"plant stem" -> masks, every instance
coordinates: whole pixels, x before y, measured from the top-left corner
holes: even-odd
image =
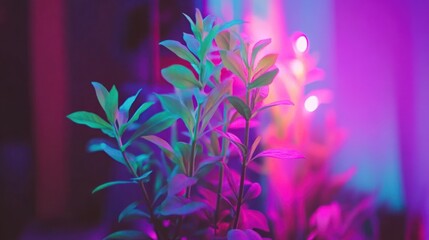
[[[199,104],[197,107],[197,112],[196,123],[194,129],[193,135],[191,135],[191,150],[190,161],[188,167],[188,175],[189,177],[193,177],[195,168],[196,152],[196,149],[197,139],[199,131],[199,124],[201,112],[201,108]],[[192,186],[188,186],[186,190],[186,198],[190,198],[190,197]]]
[[[143,181],[139,181],[139,185],[142,191],[144,198],[144,200],[147,206],[149,213],[151,222],[153,223],[155,232],[157,236],[157,239],[169,239],[165,235],[165,230],[164,232],[163,227],[160,222],[156,217],[154,213],[154,210],[147,190],[145,186]],[[130,172],[135,178],[139,177],[139,176],[136,170],[132,167],[131,163],[126,154],[123,148],[123,144],[121,139],[118,135],[117,139],[118,145],[125,162]]]
[[[243,198],[244,190],[244,184],[246,176],[246,172],[248,156],[248,151],[247,151],[243,159],[241,171],[240,181],[239,192],[235,214],[234,222],[233,225],[233,229],[236,229],[238,225]],[[245,147],[248,150],[249,148],[249,141],[250,123],[250,119],[246,119],[245,128],[245,137],[244,141]],[[246,87],[246,103],[249,107],[249,90],[247,84]]]
[[[224,165],[226,158],[226,150],[229,143],[229,142],[226,138],[222,138],[222,150],[221,154],[222,158],[220,167],[217,194],[216,205],[214,217],[214,234],[216,237],[217,233],[217,225],[219,218],[219,212],[221,197],[223,185],[224,171]],[[227,119],[228,111],[225,107],[224,110],[223,118],[225,121],[223,127],[223,132],[226,132],[228,128],[228,123]]]

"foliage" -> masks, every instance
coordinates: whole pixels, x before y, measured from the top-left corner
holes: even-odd
[[[252,48],[231,28],[244,22],[234,21],[218,24],[213,16],[202,17],[200,11],[196,10],[195,21],[186,15],[191,27],[192,33],[183,35],[184,44],[178,41],[167,40],[160,43],[189,64],[190,68],[179,63],[162,69],[161,74],[176,90],[169,94],[155,94],[163,110],[148,117],[147,121],[141,121],[141,117],[155,102],[142,103],[132,114],[130,110],[140,91],[127,99],[119,106],[118,91],[114,85],[109,92],[101,83],[93,83],[98,100],[105,114],[105,119],[96,114],[82,111],[73,113],[68,116],[73,122],[101,130],[108,138],[114,139],[115,145],[109,139],[92,141],[89,147],[90,151],[102,151],[128,169],[131,177],[102,184],[94,189],[93,193],[112,186],[128,184],[138,185],[143,194],[143,200],[130,203],[119,215],[119,221],[138,218],[151,223],[157,239],[180,239],[184,237],[195,239],[219,238],[236,239],[262,239],[261,235],[270,235],[270,230],[264,214],[249,207],[248,202],[259,197],[262,191],[261,185],[246,178],[249,164],[257,164],[255,160],[259,158],[272,157],[282,159],[303,158],[298,152],[285,149],[270,149],[260,150],[261,137],[252,138],[250,132],[259,112],[278,105],[291,105],[291,101],[285,100],[264,105],[268,86],[272,83],[278,73],[275,63],[277,58],[276,54],[261,56],[261,50],[270,43],[269,39],[257,42]],[[148,232],[137,229],[114,232],[105,239],[150,239]],[[179,139],[173,135],[168,139],[161,132],[176,128],[178,120],[185,128]],[[155,144],[160,149],[152,149],[154,153],[140,150],[138,144]]]

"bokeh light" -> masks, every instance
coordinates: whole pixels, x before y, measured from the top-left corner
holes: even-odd
[[[308,97],[305,101],[304,105],[305,109],[309,112],[313,112],[314,111],[318,108],[319,104],[319,99],[315,96],[312,96]]]

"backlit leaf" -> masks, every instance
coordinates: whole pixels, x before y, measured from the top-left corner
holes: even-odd
[[[207,206],[204,203],[200,202],[193,202],[188,199],[184,197],[176,196],[168,196],[163,202],[157,209],[157,212],[161,215],[166,216],[177,215],[181,216],[190,214],[195,212]]]
[[[199,62],[198,61],[196,58],[184,45],[177,41],[171,40],[166,40],[159,43],[164,46],[174,53],[179,57],[191,63],[192,64],[196,64],[197,66]]]
[[[124,114],[125,118],[124,122],[128,121],[129,113],[129,111],[132,105],[135,101],[137,97],[141,90],[141,88],[135,95],[130,97],[120,106],[119,110]]]
[[[79,111],[68,115],[67,117],[74,122],[78,124],[81,124],[86,125],[91,128],[104,130],[103,132],[112,137],[113,137],[113,130],[112,126],[96,114],[94,113],[83,111]]]
[[[138,108],[129,121],[121,126],[120,126],[119,130],[119,134],[122,135],[123,133],[127,128],[130,125],[137,121],[142,113],[146,111],[148,108],[154,104],[154,102],[147,102],[143,104]]]
[[[186,44],[188,49],[194,54],[196,55],[198,54],[198,50],[200,46],[200,44],[194,36],[190,34],[186,33],[184,33],[183,36],[183,38]],[[197,65],[198,63],[199,62],[195,63],[193,63]]]
[[[247,81],[246,75],[244,70],[245,68],[242,61],[240,57],[235,54],[234,52],[221,50],[220,52],[221,54],[222,62],[228,70],[232,71],[235,75],[239,77],[243,82]]]
[[[199,32],[199,31],[193,20],[187,15],[183,13],[183,14],[189,22],[191,27],[191,29],[194,34],[195,38],[199,41],[203,40],[201,39],[202,35],[201,37],[201,32]]]
[[[262,191],[261,185],[259,183],[255,182],[256,183],[252,183],[247,191],[244,196],[243,201],[244,202],[248,201],[249,200],[257,198],[261,193]]]
[[[106,114],[108,121],[112,124],[115,122],[116,118],[116,113],[118,110],[118,97],[119,99],[117,87],[113,85],[113,86],[110,91],[107,98],[106,97],[105,108]]]
[[[254,228],[269,232],[269,229],[268,222],[264,214],[256,210],[248,209],[243,207],[242,211],[240,228],[247,229],[254,229]]]
[[[302,154],[295,150],[283,149],[268,149],[270,150],[265,150],[259,153],[251,159],[253,160],[261,157],[265,157],[281,159],[300,159],[305,157]]]
[[[95,141],[93,143],[92,141],[88,147],[88,151],[91,152],[103,151],[113,159],[120,163],[124,165],[126,165],[125,161],[120,150],[114,148],[103,142],[99,142]],[[134,158],[131,154],[127,153],[124,153],[130,158]]]
[[[162,95],[156,94],[157,98],[159,99],[164,110],[168,112],[181,118],[187,127],[189,132],[192,132],[194,128],[195,124],[195,119],[193,115],[189,109],[177,98],[177,96],[169,94]]]
[[[179,173],[169,180],[168,185],[168,195],[171,196],[175,195],[183,191],[188,187],[194,185],[197,181],[197,179],[192,177],[189,177],[183,174]]]
[[[209,32],[212,28],[215,20],[217,18],[211,15],[209,15],[205,17],[203,21],[204,30],[205,32]]]
[[[249,154],[250,157],[252,157],[261,140],[263,138],[260,136],[258,136],[254,141],[251,147]]]
[[[251,89],[264,86],[271,84],[275,77],[278,73],[278,68],[276,68],[263,74],[257,78],[252,82],[249,85],[249,89]]]
[[[155,135],[150,135],[141,137],[148,141],[153,143],[160,148],[165,151],[166,151],[171,154],[174,154],[174,150],[173,149],[169,143],[163,139]]]
[[[104,111],[106,111],[105,107],[106,101],[107,96],[108,98],[109,93],[107,89],[101,84],[97,82],[92,82],[92,84],[96,92],[96,95],[100,104]]]
[[[150,180],[148,179],[152,172],[152,170],[150,170],[146,172],[140,176],[135,178],[132,178],[133,181],[141,181],[146,182]],[[146,156],[148,155],[143,155]]]
[[[137,209],[138,204],[139,206],[139,201],[135,201],[122,210],[118,217],[118,222],[120,222],[124,220],[130,220],[142,218],[146,218],[148,219],[150,218],[149,214],[139,209]]]
[[[104,189],[108,187],[115,186],[113,185],[128,184],[134,184],[137,182],[131,181],[114,181],[110,182],[107,182],[96,187],[92,192],[94,195],[94,193]]]
[[[221,103],[226,95],[231,92],[232,84],[232,80],[229,79],[224,81],[213,89],[212,90],[207,97],[203,107],[202,122],[201,128],[204,132],[205,127],[206,127]]]
[[[247,120],[249,120],[251,116],[251,111],[247,105],[239,98],[234,96],[230,96],[226,98],[228,99],[228,100],[231,104],[237,111],[237,112]]]
[[[254,79],[258,78],[260,76],[272,67],[276,62],[278,55],[279,54],[269,54],[265,56],[258,62],[258,63],[256,67],[253,72],[254,73],[253,76]]]
[[[171,114],[171,113],[164,111],[165,112],[161,112],[154,115],[150,118],[137,129],[124,146],[124,148],[125,148],[131,144],[131,142],[138,138],[142,136],[152,135],[160,132],[170,127],[177,120],[177,116]]]
[[[251,66],[252,68],[254,67],[254,63],[258,53],[259,53],[260,49],[261,50],[271,43],[271,39],[265,39],[257,42],[254,46],[252,50]]]
[[[181,89],[185,89],[195,87],[200,87],[202,86],[200,82],[198,82],[191,70],[190,70],[186,67],[182,65],[176,64],[175,64],[161,70],[161,73],[164,78],[175,87]]]

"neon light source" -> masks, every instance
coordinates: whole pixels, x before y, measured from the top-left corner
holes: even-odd
[[[303,53],[307,51],[308,47],[308,40],[306,36],[305,35],[301,35],[296,39],[295,44],[295,48],[298,52]]]
[[[318,108],[319,104],[319,99],[315,96],[314,95],[309,97],[305,100],[304,106],[305,108],[308,112],[312,112],[314,111]]]

